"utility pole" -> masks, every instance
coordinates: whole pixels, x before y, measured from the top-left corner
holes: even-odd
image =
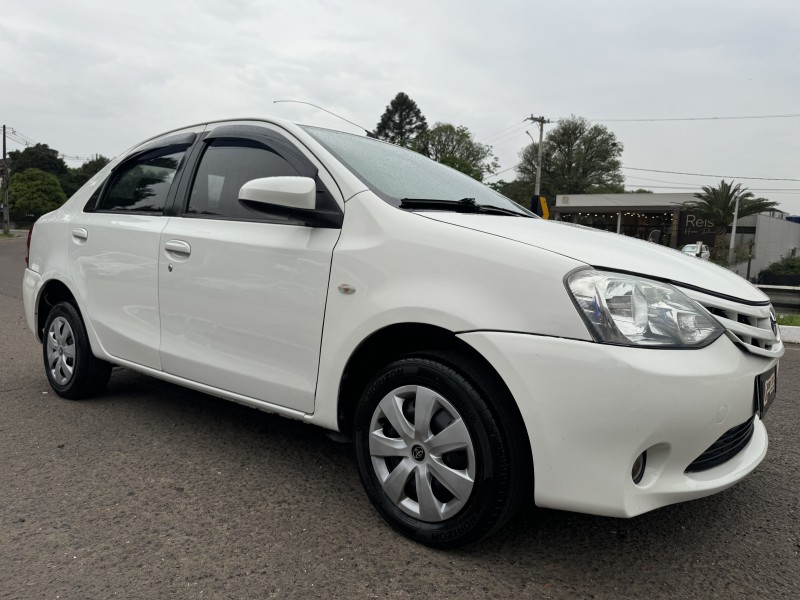
[[[3,125],[3,138],[2,142],[3,152],[3,171],[2,175],[3,179],[3,233],[7,235],[10,233],[9,198],[8,200],[9,171],[6,153],[6,125]]]
[[[541,177],[543,150],[543,133],[544,125],[553,122],[543,116],[534,117],[532,114],[531,116],[525,119],[534,123],[537,123],[539,127],[539,135],[538,158],[536,166],[536,179],[534,195],[538,199],[540,195]]]

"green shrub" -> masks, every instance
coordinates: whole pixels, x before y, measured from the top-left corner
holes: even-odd
[[[777,275],[800,275],[800,257],[787,257],[770,265],[765,269],[764,273],[771,273]]]
[[[769,285],[800,286],[800,258],[796,257],[787,257],[770,265],[764,270],[760,272],[758,279],[758,283]]]

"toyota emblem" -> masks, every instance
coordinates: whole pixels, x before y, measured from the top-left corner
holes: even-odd
[[[411,453],[414,460],[418,461],[422,461],[425,456],[425,452],[423,448],[419,445],[415,445],[412,449]]]

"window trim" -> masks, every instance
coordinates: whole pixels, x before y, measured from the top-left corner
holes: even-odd
[[[324,183],[319,176],[319,169],[290,140],[271,130],[253,125],[224,125],[215,129],[209,133],[201,135],[191,152],[190,163],[187,168],[187,177],[183,177],[174,199],[165,214],[184,218],[236,222],[249,222],[322,228],[331,228],[342,229],[344,214],[335,197]],[[274,214],[285,214],[289,220],[273,218],[266,211],[263,217],[241,217],[195,214],[187,212],[192,190],[205,154],[212,142],[220,139],[229,140],[232,146],[244,147],[240,142],[248,142],[257,144],[267,151],[273,152],[288,163],[302,176],[314,178],[318,190],[327,194],[334,209],[315,209],[311,211],[279,207],[274,208]]]
[[[113,168],[105,180],[97,200],[90,209],[89,205],[90,199],[84,207],[84,212],[104,214],[123,214],[153,216],[166,216],[166,211],[176,190],[179,179],[187,163],[191,145],[184,142],[189,136],[184,135],[172,137],[162,141],[174,141],[179,142],[166,145],[150,145],[132,154]],[[117,210],[103,208],[103,203],[108,197],[112,186],[117,180],[120,172],[134,163],[138,164],[149,159],[174,153],[183,151],[183,157],[174,175],[161,210],[157,211]],[[190,134],[192,142],[197,134]]]
[[[83,210],[84,213],[91,213],[96,212],[96,206],[105,193],[105,189],[109,181],[110,181],[113,169],[105,178],[94,192],[90,196],[84,205]]]

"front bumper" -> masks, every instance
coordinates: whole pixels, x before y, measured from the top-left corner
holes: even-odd
[[[535,503],[540,506],[615,517],[631,517],[666,505],[709,495],[733,485],[754,469],[766,454],[768,440],[765,427],[756,416],[752,438],[740,452],[722,464],[703,472],[685,473],[686,467],[731,428],[748,420],[754,413],[754,379],[778,361],[743,352],[724,336],[706,348],[694,350],[662,350],[622,347],[549,337],[499,332],[475,332],[459,335],[493,364],[517,401],[529,435],[535,471]],[[637,456],[648,450],[646,470],[639,484],[632,483],[631,468]]]

